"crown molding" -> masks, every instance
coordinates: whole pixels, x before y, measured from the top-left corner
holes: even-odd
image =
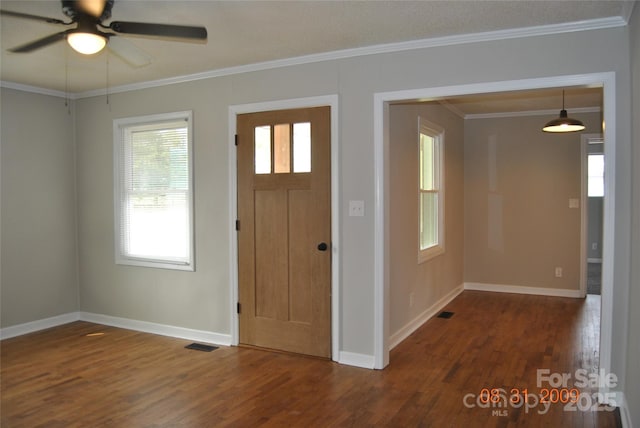
[[[461,110],[447,100],[445,99],[440,99],[439,98],[438,103],[453,113],[457,116],[463,119],[466,119],[466,114]]]
[[[552,115],[557,116],[560,110],[556,109],[550,109],[548,110],[534,110],[526,111],[504,112],[473,114],[465,114],[463,119],[485,119],[500,118],[515,117],[538,116]],[[569,109],[571,114],[589,113],[596,113],[602,111],[601,107],[584,107],[580,108]]]
[[[326,61],[352,58],[362,56],[391,53],[437,47],[531,37],[621,27],[628,25],[628,17],[617,16],[604,18],[564,23],[510,29],[448,36],[391,43],[333,51],[324,53],[314,54],[212,70],[204,72],[113,87],[108,89],[108,94],[112,94],[213,78]],[[105,88],[67,94],[63,92],[3,81],[2,86],[32,92],[74,99],[86,98],[105,95]],[[625,12],[630,16],[632,7]]]
[[[77,94],[69,93],[64,92],[40,87],[28,85],[7,81],[0,81],[0,87],[38,94],[70,99],[78,99]]]
[[[622,11],[621,16],[625,21],[628,24],[632,15],[634,8],[635,4],[636,6],[637,1],[624,1],[622,7]]]

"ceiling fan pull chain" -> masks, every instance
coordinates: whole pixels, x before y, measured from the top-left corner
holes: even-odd
[[[106,56],[106,103],[108,107],[109,105],[109,111],[111,111],[110,107],[109,98],[109,51],[107,50],[105,54]]]
[[[68,114],[71,115],[70,99],[69,92],[69,87],[68,66],[68,48],[66,45],[64,49],[65,53],[65,106],[68,110]]]

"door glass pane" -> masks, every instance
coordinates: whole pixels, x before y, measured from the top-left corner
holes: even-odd
[[[254,142],[255,140],[255,174],[271,174],[271,126],[261,126],[259,127],[255,127]]]
[[[293,126],[293,173],[304,173],[311,172],[311,124],[308,122],[304,123],[295,123]]]
[[[274,126],[274,173],[290,173],[290,160],[291,158],[290,153],[291,149],[290,140],[290,124],[279,124]]]

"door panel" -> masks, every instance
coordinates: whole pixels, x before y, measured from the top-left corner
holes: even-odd
[[[240,224],[238,235],[240,318],[240,342],[244,344],[330,358],[331,342],[330,291],[331,287],[330,214],[330,107],[313,108],[238,115],[238,213]],[[328,251],[319,250],[318,245],[323,242],[328,244]]]

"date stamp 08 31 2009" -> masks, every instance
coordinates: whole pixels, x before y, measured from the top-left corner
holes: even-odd
[[[617,405],[616,392],[600,392],[617,387],[618,377],[612,373],[606,373],[603,369],[596,373],[583,369],[579,369],[574,373],[553,373],[548,369],[537,369],[537,392],[532,392],[527,388],[517,388],[487,387],[483,388],[477,393],[468,393],[463,398],[463,405],[468,408],[486,408],[491,410],[493,416],[508,416],[509,410],[523,408],[526,415],[530,411],[535,411],[539,414],[546,414],[553,405],[563,405],[566,412],[587,411],[613,411]],[[587,391],[583,389],[598,390],[598,392]]]

